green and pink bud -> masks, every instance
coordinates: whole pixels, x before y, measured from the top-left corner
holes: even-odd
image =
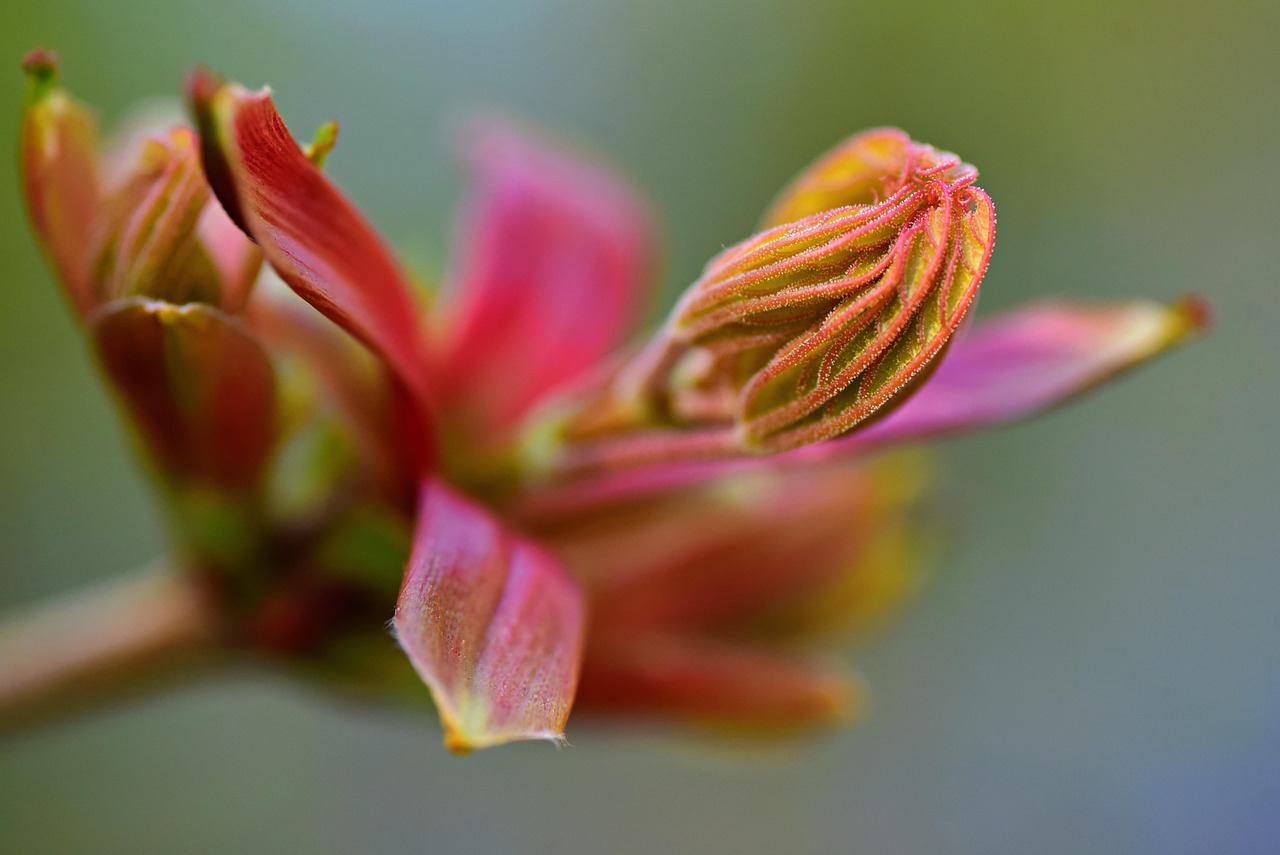
[[[222,606],[236,644],[277,653],[346,684],[394,695],[425,682],[454,751],[525,739],[561,740],[570,711],[680,719],[769,734],[845,721],[862,705],[863,684],[822,656],[832,636],[874,627],[917,586],[916,471],[867,459],[885,446],[1004,423],[1046,410],[1185,340],[1205,325],[1206,311],[1194,298],[1175,303],[1042,304],[966,325],[993,246],[995,212],[971,165],[889,128],[857,134],[805,170],[772,204],[758,233],[714,257],[659,330],[633,350],[622,348],[651,279],[656,243],[648,210],[612,172],[505,122],[478,122],[464,140],[471,183],[445,288],[429,322],[407,273],[371,224],[320,168],[336,132],[330,124],[306,147],[291,136],[269,97],[198,70],[187,89],[195,124],[130,137],[113,157],[99,157],[93,118],[58,86],[53,57],[37,52],[26,61],[30,84],[20,143],[24,187],[34,228],[166,488],[206,499],[259,527],[252,548],[226,558]],[[223,524],[179,538],[215,549],[232,540]],[[292,292],[250,289],[263,259]],[[399,650],[385,633],[391,612]]]

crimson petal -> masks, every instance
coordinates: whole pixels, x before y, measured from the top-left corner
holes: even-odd
[[[429,481],[421,489],[414,546],[396,610],[393,626],[412,663],[431,690],[445,729],[445,745],[459,753],[522,739],[561,740],[578,681],[584,634],[584,607],[582,595],[553,558],[528,541],[508,531],[486,511],[437,482]]]
[[[410,397],[419,435],[425,440],[431,409],[426,348],[421,329],[420,312],[407,277],[370,224],[308,158],[293,139],[276,110],[267,90],[252,93],[235,84],[227,84],[200,70],[191,78],[190,95],[201,136],[202,154],[209,182],[230,216],[258,243],[270,264],[291,288],[325,315],[358,338],[386,362]],[[428,455],[424,448],[420,456],[424,464]]]

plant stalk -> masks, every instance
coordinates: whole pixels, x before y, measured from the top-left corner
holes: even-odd
[[[0,620],[0,735],[62,717],[77,710],[129,696],[165,678],[180,675],[217,650],[222,624],[211,600],[197,580],[163,565]]]

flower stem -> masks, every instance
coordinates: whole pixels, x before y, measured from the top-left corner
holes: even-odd
[[[0,621],[0,734],[53,719],[85,707],[129,695],[165,676],[174,676],[214,651],[222,628],[210,598],[195,579],[166,567],[153,568]]]

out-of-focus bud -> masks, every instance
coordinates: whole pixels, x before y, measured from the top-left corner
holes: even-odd
[[[261,267],[260,253],[235,227],[213,198],[201,169],[198,139],[186,125],[132,134],[105,158],[99,154],[97,125],[90,111],[71,98],[58,82],[56,57],[46,50],[31,52],[22,65],[28,77],[28,93],[20,137],[20,161],[27,205],[35,231],[82,320],[107,303],[123,298],[144,297],[172,304],[203,303],[238,314]]]
[[[38,240],[59,276],[77,313],[82,317],[94,306],[90,273],[90,259],[85,249],[91,242],[99,198],[96,123],[87,108],[70,98],[57,82],[57,60],[50,51],[36,49],[22,61],[29,85],[20,131],[20,170],[28,211]]]
[[[879,131],[853,138],[800,177],[775,204],[768,220],[782,222],[718,255],[680,300],[647,364],[642,363],[636,388],[654,409],[677,424],[735,423],[741,445],[752,451],[772,452],[816,442],[848,431],[902,396],[914,380],[933,365],[972,303],[989,258],[994,231],[994,210],[987,195],[972,185],[977,171],[954,156],[909,140],[899,132]],[[811,212],[812,207],[836,203],[842,206]]]
[[[20,138],[20,159],[26,199],[34,229],[72,301],[111,385],[123,404],[151,463],[173,496],[211,489],[241,498],[258,490],[277,437],[274,370],[267,352],[239,316],[262,263],[259,251],[241,234],[214,199],[201,169],[198,138],[190,128],[179,124],[160,131],[147,128],[130,133],[105,157],[98,150],[96,124],[90,111],[72,99],[58,82],[56,58],[49,51],[35,51],[23,62],[29,85]]]

